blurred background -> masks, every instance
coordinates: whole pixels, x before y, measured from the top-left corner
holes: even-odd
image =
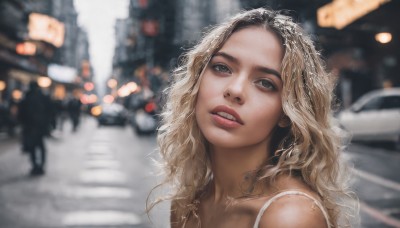
[[[171,71],[177,65],[180,55],[198,41],[207,28],[244,9],[263,7],[286,10],[309,32],[326,62],[332,77],[337,77],[335,113],[341,127],[347,134],[348,147],[343,152],[343,159],[353,167],[351,184],[360,199],[361,227],[400,227],[400,74],[400,38],[400,0],[394,0],[135,0],[0,0],[0,203],[0,227],[168,227],[169,207],[167,203],[160,206],[148,218],[144,211],[147,195],[158,179],[152,159],[157,158],[155,137],[159,113],[164,101],[161,91],[168,86]],[[32,158],[27,147],[28,129],[33,120],[26,120],[20,109],[34,96],[29,94],[31,82],[36,82],[45,105],[31,105],[28,117],[39,113],[41,121],[40,130],[43,136],[44,148],[38,148],[38,156]],[[31,168],[41,162],[41,172]]]

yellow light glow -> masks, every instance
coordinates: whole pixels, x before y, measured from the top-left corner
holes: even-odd
[[[377,9],[382,5],[391,1],[389,0],[359,0],[355,1],[347,0],[335,0],[321,7],[317,11],[317,21],[319,26],[324,27],[334,27],[337,29],[341,29],[345,27],[349,24],[369,13]]]
[[[392,34],[387,32],[380,32],[382,33],[377,33],[375,36],[376,41],[383,44],[389,43],[392,39]]]
[[[116,79],[110,78],[112,79],[109,79],[107,83],[108,87],[113,88],[115,88],[116,87],[118,83]]]
[[[43,14],[35,13],[31,13],[29,16],[28,29],[29,33],[29,37],[34,40],[40,40],[45,41],[52,44],[58,48],[62,46],[64,42],[65,27],[64,23],[63,23],[52,17]]]
[[[22,96],[22,92],[20,90],[16,89],[12,91],[12,96],[13,100],[19,101],[20,99],[21,101]]]
[[[138,87],[137,85],[138,84],[134,82],[130,82],[126,84],[127,88],[133,93],[135,93],[136,92]]]
[[[89,97],[89,103],[96,103],[98,99],[97,95],[93,94],[90,94]]]
[[[37,81],[38,85],[43,88],[46,88],[50,86],[52,82],[50,78],[46,77],[39,77]]]
[[[121,97],[125,97],[130,95],[131,93],[130,89],[125,85],[122,86],[122,87],[118,89],[118,96]]]
[[[103,102],[106,103],[110,104],[110,103],[114,102],[114,97],[111,95],[105,95],[103,98]]]
[[[102,109],[101,106],[95,106],[91,108],[91,114],[94,116],[98,116],[102,113]]]
[[[85,82],[84,85],[84,89],[87,91],[92,91],[94,88],[94,83],[90,82]]]
[[[61,84],[57,85],[56,85],[53,92],[53,95],[55,99],[63,100],[65,98],[66,94],[66,89],[64,85],[59,85]]]
[[[16,46],[16,52],[21,55],[35,55],[37,48],[35,44],[31,42],[24,42],[22,43],[18,43]]]
[[[4,81],[0,81],[0,91],[3,91],[6,87],[6,83]]]

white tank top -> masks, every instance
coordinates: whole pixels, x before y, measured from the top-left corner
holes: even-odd
[[[255,224],[254,224],[253,228],[258,228],[261,218],[267,208],[276,200],[284,196],[289,195],[299,195],[304,196],[312,200],[319,208],[323,214],[324,218],[325,216],[326,223],[328,228],[331,227],[329,222],[329,218],[328,214],[320,202],[311,196],[303,192],[299,191],[289,190],[291,191],[285,191],[278,194],[269,199],[262,207],[259,212],[256,218]]]

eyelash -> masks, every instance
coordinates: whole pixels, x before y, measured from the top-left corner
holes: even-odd
[[[263,89],[268,90],[276,90],[276,88],[274,84],[269,80],[265,79],[260,79],[256,81],[255,84]],[[265,83],[266,81],[267,85],[263,85],[263,83]]]
[[[228,74],[232,73],[231,71],[226,65],[222,64],[213,64],[212,67],[212,69],[216,71],[216,72],[223,73],[230,73]],[[218,68],[224,68],[223,70]]]
[[[257,86],[264,90],[276,90],[276,88],[274,84],[269,80],[265,79],[258,79],[255,83]],[[230,74],[232,73],[230,69],[226,65],[218,63],[217,64],[213,64],[212,67],[213,70],[219,73],[226,74]],[[267,85],[262,85],[265,83],[267,83]],[[222,68],[224,69],[221,69]]]

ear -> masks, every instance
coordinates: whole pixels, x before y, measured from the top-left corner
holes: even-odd
[[[286,127],[290,126],[291,122],[288,116],[284,115],[285,116],[282,116],[278,123],[278,126],[282,128],[286,128]]]

